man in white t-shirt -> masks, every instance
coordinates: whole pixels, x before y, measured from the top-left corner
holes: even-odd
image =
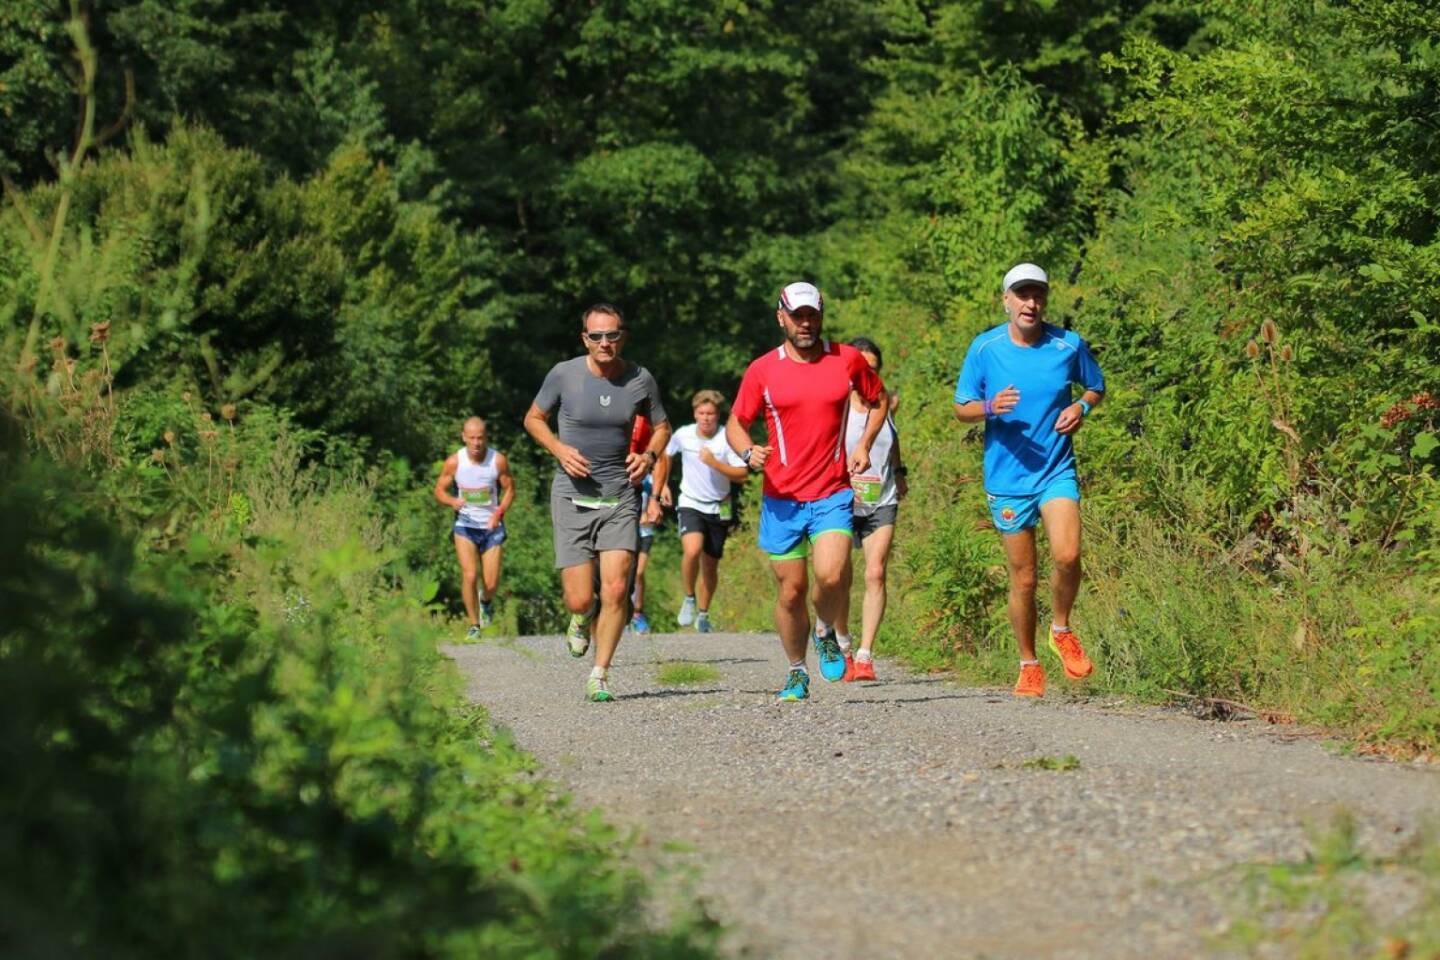
[[[691,398],[695,422],[676,430],[665,449],[668,458],[680,453],[682,476],[677,504],[660,469],[656,471],[660,502],[667,507],[676,506],[683,551],[681,571],[685,597],[677,618],[681,627],[694,623],[701,634],[712,630],[708,612],[718,584],[718,566],[734,516],[731,489],[733,482],[743,482],[750,472],[732,448],[720,426],[720,409],[725,401],[723,395],[713,390],[701,390]]]

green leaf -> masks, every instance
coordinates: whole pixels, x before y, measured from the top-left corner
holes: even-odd
[[[1410,449],[1410,455],[1417,459],[1427,459],[1440,443],[1435,434],[1429,431],[1418,433]]]

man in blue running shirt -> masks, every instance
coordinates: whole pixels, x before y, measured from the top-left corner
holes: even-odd
[[[1080,500],[1072,437],[1105,392],[1103,375],[1086,342],[1076,334],[1043,322],[1050,288],[1047,273],[1035,264],[1021,263],[1006,273],[1002,286],[1007,322],[977,335],[969,347],[957,382],[954,411],[961,423],[984,423],[984,484],[994,524],[1002,536],[1009,576],[1008,614],[1020,652],[1020,675],[1013,693],[1018,696],[1043,696],[1046,678],[1036,654],[1036,566],[1035,525],[1043,519],[1053,558],[1051,643],[1070,679],[1082,679],[1094,669],[1068,623],[1080,581]],[[1078,401],[1072,396],[1075,384],[1083,391]]]

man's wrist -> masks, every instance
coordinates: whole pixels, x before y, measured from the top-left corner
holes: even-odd
[[[1082,398],[1077,401],[1077,404],[1081,407],[1082,413],[1082,417],[1088,416],[1092,409],[1092,405]]]
[[[995,415],[993,401],[989,399],[982,400],[982,409],[984,417],[988,418]]]

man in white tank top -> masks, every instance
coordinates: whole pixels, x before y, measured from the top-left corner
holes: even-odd
[[[466,638],[475,639],[493,620],[493,602],[501,571],[502,547],[507,535],[502,519],[514,500],[514,485],[507,457],[488,447],[486,424],[480,417],[470,417],[461,428],[464,446],[446,459],[434,489],[436,500],[456,511],[452,535],[462,574],[462,598],[470,625]]]
[[[836,622],[837,639],[846,657],[845,682],[875,681],[873,647],[887,602],[887,571],[900,500],[909,492],[894,419],[887,415],[886,421],[871,446],[870,468],[862,474],[852,476],[854,548],[863,552],[865,572],[861,641],[858,651],[852,655],[849,649],[848,612]],[[851,393],[845,439],[847,453],[859,444],[868,419],[868,408],[857,394]],[[868,338],[858,337],[849,341],[878,375],[884,360],[880,347]],[[853,567],[846,567],[844,590],[849,593]]]

